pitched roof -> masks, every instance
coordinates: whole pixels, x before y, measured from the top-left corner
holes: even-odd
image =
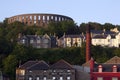
[[[113,39],[115,38],[115,35],[107,35],[108,34],[102,35],[103,34],[99,35],[96,35],[92,38],[95,39],[105,39],[109,36]]]
[[[24,65],[19,66],[19,68],[24,69],[26,69],[31,66],[37,63],[39,61],[29,61],[23,64]]]
[[[49,69],[49,65],[44,61],[37,61],[39,62],[35,64],[27,68],[27,69],[32,70],[45,70]]]
[[[80,38],[78,37],[83,38],[85,37],[82,35],[65,35],[65,38],[69,38],[67,37],[74,38]]]
[[[50,66],[51,69],[73,69],[72,65],[71,65],[67,62],[63,60],[59,60],[58,62]]]
[[[120,57],[116,56],[114,56],[114,57],[104,63],[105,64],[120,64]]]
[[[110,31],[106,30],[108,31],[98,30],[91,30],[91,33],[96,34],[103,34],[101,33],[113,35],[117,33],[115,32]]]
[[[94,39],[106,39],[107,37],[107,35],[97,35],[92,38]]]
[[[70,38],[80,38],[84,39],[86,37],[83,35],[64,35],[58,39]]]

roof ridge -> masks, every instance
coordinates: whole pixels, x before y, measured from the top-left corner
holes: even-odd
[[[30,69],[32,67],[37,65],[38,64],[43,63],[48,66],[50,66],[43,60],[41,60],[31,66],[26,69]]]
[[[50,66],[52,67],[60,63],[61,61],[63,64],[67,64],[70,68],[73,68],[71,64],[70,64],[66,61],[62,59],[52,65]]]
[[[104,63],[104,64],[113,64],[111,61],[115,62],[114,63],[114,64],[118,64],[119,63],[118,58],[120,61],[120,57],[116,56],[113,57]],[[110,62],[111,62],[112,63],[110,63]]]

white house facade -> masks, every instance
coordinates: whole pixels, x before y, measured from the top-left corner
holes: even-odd
[[[120,47],[120,32],[115,35],[105,34],[97,35],[91,38],[93,39],[90,41],[92,41],[92,45],[96,45],[94,46],[98,45],[110,47]]]
[[[58,46],[61,47],[73,47],[71,46],[77,47],[81,47],[83,42],[85,41],[85,36],[83,35],[63,35],[58,41]]]

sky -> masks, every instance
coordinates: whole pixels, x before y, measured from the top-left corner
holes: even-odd
[[[102,24],[106,23],[110,23],[116,25],[120,25],[120,0],[1,0],[0,3],[0,22],[2,22],[5,18],[9,18],[9,17],[22,14],[35,13],[47,13],[58,14],[68,16],[72,18],[75,22],[76,24],[80,25],[81,23],[96,22]]]

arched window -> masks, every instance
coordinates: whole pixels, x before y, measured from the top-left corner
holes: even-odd
[[[112,68],[113,72],[117,72],[117,66],[115,65],[114,64]]]
[[[103,69],[102,65],[99,65],[98,68],[98,72],[102,72]]]

